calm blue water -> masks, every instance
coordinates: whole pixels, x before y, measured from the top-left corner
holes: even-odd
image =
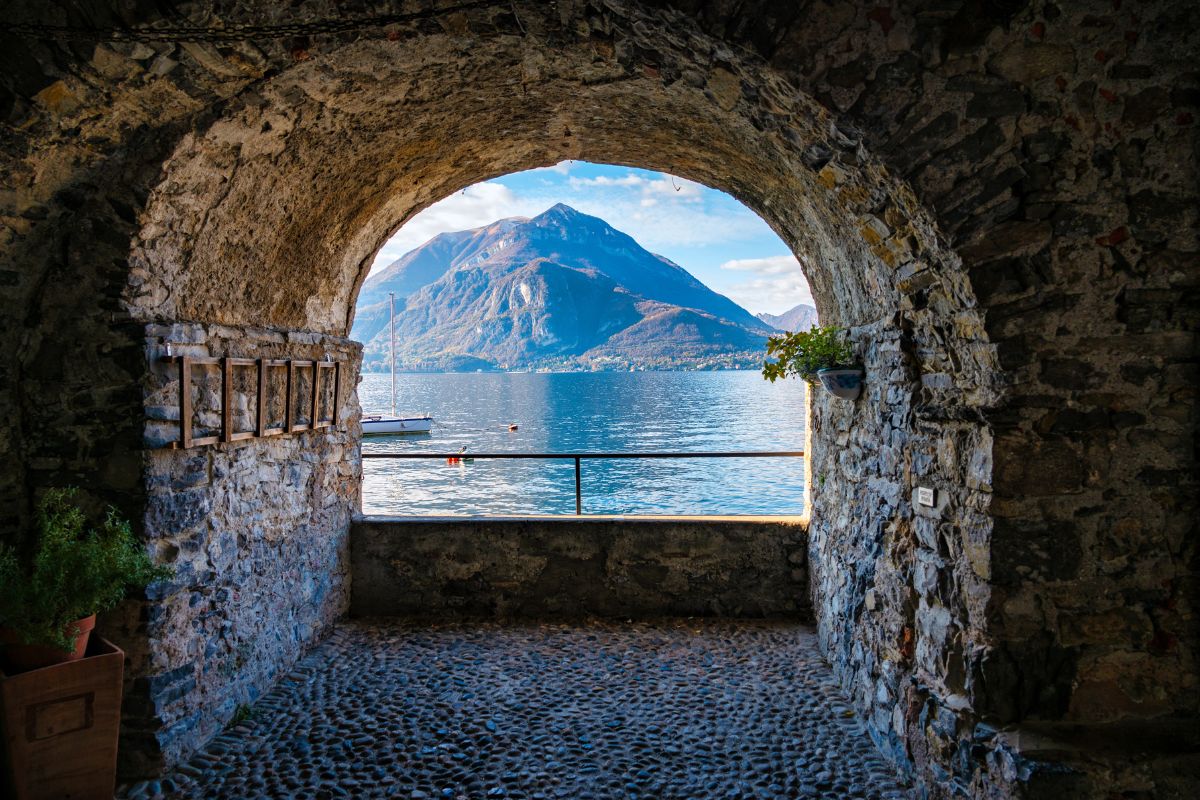
[[[802,450],[804,446],[804,383],[794,380],[767,383],[757,371],[710,372],[566,373],[554,374],[397,374],[397,409],[401,414],[428,413],[436,419],[433,434],[364,438],[363,452],[453,452],[465,445],[473,452],[602,452]],[[733,459],[583,461],[582,470],[583,512],[601,514],[799,514],[803,509],[803,458]],[[443,460],[363,460],[363,512],[369,514],[426,515],[574,514],[574,467],[572,461],[482,460],[451,467]],[[364,413],[388,410],[389,375],[366,374],[358,388]],[[519,425],[517,433],[506,430],[509,422]]]

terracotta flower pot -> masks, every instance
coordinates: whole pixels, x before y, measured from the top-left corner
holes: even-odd
[[[53,646],[40,644],[26,644],[16,632],[6,628],[0,628],[0,642],[3,646],[3,657],[7,668],[15,674],[56,664],[78,660],[84,657],[97,616],[93,614],[67,625],[67,638],[74,638],[74,650],[65,651]]]

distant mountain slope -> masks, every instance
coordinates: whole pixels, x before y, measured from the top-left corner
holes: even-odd
[[[366,281],[357,301],[354,337],[368,343],[388,322],[388,292],[395,292],[398,312],[404,308],[403,300],[423,287],[439,279],[450,269],[490,255],[489,246],[493,249],[505,243],[504,234],[515,226],[528,220],[521,218],[503,219],[479,229],[441,234],[406,254]]]
[[[637,322],[615,334],[587,354],[594,356],[623,356],[632,360],[655,357],[662,352],[674,348],[684,348],[696,358],[733,351],[752,350],[756,352],[762,348],[763,337],[759,334],[728,321],[696,310],[646,301],[638,305],[638,310],[644,315]]]
[[[806,304],[800,304],[778,316],[765,313],[760,313],[756,315],[758,319],[775,329],[793,332],[809,330],[817,321],[817,315],[814,307]]]
[[[489,364],[501,369],[553,364],[579,367],[614,361],[631,366],[670,363],[687,364],[736,353],[756,359],[771,328],[726,297],[711,291],[678,265],[641,247],[636,241],[600,220],[560,204],[531,219],[509,218],[475,230],[440,235],[390,265],[363,285],[351,336],[366,343],[366,369],[379,368],[387,353],[388,291],[396,294],[397,366],[404,368],[453,368]]]

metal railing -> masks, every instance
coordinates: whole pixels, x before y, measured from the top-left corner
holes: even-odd
[[[804,457],[804,451],[746,451],[741,452],[667,452],[567,453],[465,453],[461,452],[443,453],[362,453],[362,459],[445,459],[449,461],[458,460],[501,459],[523,459],[574,460],[576,515],[582,515],[581,460],[630,459],[720,458],[735,458]]]

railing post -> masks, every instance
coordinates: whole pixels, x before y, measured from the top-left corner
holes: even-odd
[[[582,515],[581,485],[581,460],[578,456],[574,458],[575,478],[575,495],[576,515]]]

